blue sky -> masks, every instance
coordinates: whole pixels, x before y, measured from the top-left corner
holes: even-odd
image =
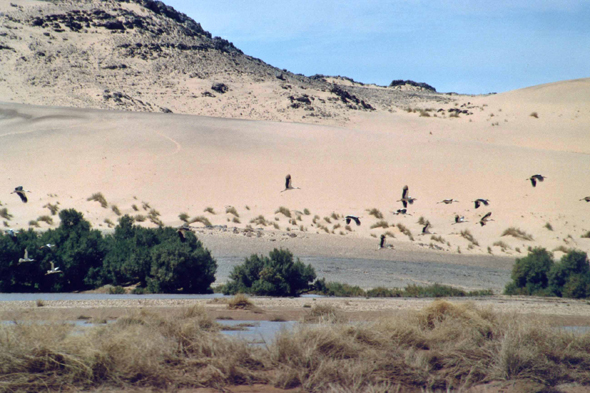
[[[199,22],[205,30],[232,42],[246,54],[257,57],[274,66],[305,75],[319,74],[348,76],[360,82],[387,85],[394,79],[409,79],[430,84],[439,91],[477,94],[503,91],[562,80],[590,77],[590,1],[582,0],[491,0],[382,0],[346,1],[324,0],[271,1],[265,0],[163,0],[168,4]]]

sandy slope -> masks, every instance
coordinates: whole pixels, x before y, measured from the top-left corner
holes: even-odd
[[[144,201],[161,213],[163,223],[180,226],[179,213],[186,212],[192,217],[204,215],[214,224],[244,229],[253,218],[262,215],[268,223],[264,230],[274,230],[273,223],[299,237],[309,232],[335,232],[325,239],[342,239],[342,247],[347,247],[348,238],[371,238],[390,231],[390,243],[415,250],[440,247],[443,251],[520,256],[529,246],[590,248],[590,240],[579,237],[590,229],[590,205],[578,200],[590,193],[585,177],[590,159],[590,144],[586,128],[590,121],[590,79],[552,84],[494,96],[456,97],[456,108],[469,108],[473,114],[452,118],[432,110],[430,118],[403,111],[361,114],[343,127],[212,118],[185,115],[123,112],[1,104],[0,111],[0,180],[6,192],[0,200],[14,217],[7,225],[25,229],[30,221],[50,212],[42,206],[49,202],[81,210],[96,226],[106,228],[105,219],[116,222],[116,213],[86,199],[96,192],[102,192],[109,203],[117,205],[124,214],[146,214],[141,205]],[[388,225],[401,223],[413,233],[413,242],[397,228],[369,228],[379,220],[367,213],[368,208],[379,208]],[[397,216],[390,213],[400,207],[401,188],[407,184],[417,201],[408,209],[412,216]],[[430,221],[443,242],[434,241],[428,236],[419,236],[422,226],[416,223],[421,216]],[[363,225],[346,230],[342,219],[329,218],[333,212],[339,215],[354,214],[362,216]],[[29,204],[23,204],[9,191],[19,184],[32,191]],[[535,238],[530,242],[501,234],[507,227],[517,227]],[[290,173],[298,189],[282,193],[285,174]],[[537,172],[549,177],[535,188],[525,179]],[[274,214],[281,205],[291,210],[293,218],[301,217],[294,226],[283,214]],[[471,200],[488,197],[492,205],[475,210]],[[482,228],[476,221],[489,210],[495,220]],[[229,221],[235,217],[224,212],[228,204],[238,209],[240,223]],[[480,245],[473,246],[459,233],[468,229]],[[469,223],[453,225],[454,214],[465,215]],[[456,198],[460,203],[449,205],[436,203],[445,198]],[[424,102],[424,109],[439,104]],[[212,206],[216,214],[202,212]],[[508,247],[493,246],[500,240]],[[538,119],[529,115],[536,108]],[[544,227],[550,222],[552,231]]]

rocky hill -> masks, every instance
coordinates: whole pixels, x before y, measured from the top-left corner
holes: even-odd
[[[385,87],[350,82],[349,78],[334,78],[321,76],[307,77],[276,68],[244,53],[231,43],[204,30],[199,23],[159,1],[145,0],[57,0],[48,1],[15,0],[0,4],[0,100],[29,104],[158,112],[168,112],[254,119],[313,122],[343,122],[352,111],[393,110],[415,105],[422,100],[448,102],[451,98],[432,89],[424,89],[423,84]]]

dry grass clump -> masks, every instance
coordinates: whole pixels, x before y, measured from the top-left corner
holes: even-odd
[[[139,222],[143,222],[147,219],[146,218],[144,215],[139,214],[135,216],[134,217],[134,221]]]
[[[136,204],[133,204],[132,207],[133,210],[137,212],[138,210],[139,212],[139,209]]]
[[[106,218],[104,221],[104,223],[106,223],[109,228],[113,228],[115,225],[110,219]]]
[[[213,207],[206,207],[204,210],[205,213],[209,213],[214,215],[217,213],[215,212]]]
[[[520,239],[528,241],[532,241],[533,240],[533,236],[519,229],[514,227],[510,227],[503,231],[502,235],[500,236],[511,236]]]
[[[51,217],[47,215],[42,215],[44,216],[39,216],[37,219],[38,222],[44,222],[49,225],[53,225],[53,221],[52,217]]]
[[[190,218],[188,214],[183,212],[184,213],[180,213],[178,217],[180,220],[186,223],[188,223],[189,218]]]
[[[9,221],[13,218],[13,215],[9,213],[7,208],[3,208],[1,209],[0,210],[0,217],[1,217]]]
[[[28,223],[28,224],[30,227],[34,227],[39,228],[40,226],[38,222],[39,221],[34,220],[30,220]]]
[[[121,216],[121,212],[117,205],[111,205],[111,209],[117,216]]]
[[[553,229],[552,225],[548,222],[547,222],[544,227],[550,231],[553,231]]]
[[[537,112],[532,112],[530,115],[530,117],[538,118],[539,117]]]
[[[509,245],[502,241],[497,241],[493,243],[493,247],[494,246],[500,247],[502,252],[506,252],[506,250],[510,250],[511,248]]]
[[[238,218],[240,217],[235,207],[231,206],[230,206],[226,208],[226,212],[227,214],[231,214]]]
[[[550,390],[553,386],[574,381],[584,385],[590,384],[590,336],[556,330],[544,322],[496,312],[489,308],[477,307],[472,303],[457,304],[437,300],[424,309],[369,323],[346,324],[337,322],[339,310],[330,305],[320,304],[309,310],[321,324],[301,324],[292,331],[284,330],[264,348],[248,346],[245,342],[224,337],[218,333],[219,327],[199,306],[171,313],[166,317],[143,311],[121,318],[115,323],[90,329],[84,334],[73,335],[74,326],[60,323],[0,325],[0,362],[1,388],[6,391],[77,391],[115,387],[124,390],[136,387],[172,391],[182,388],[209,387],[220,389],[226,386],[259,383],[311,392],[377,392],[410,390],[423,391],[458,391],[491,381],[534,381]]]
[[[160,213],[155,209],[150,209],[149,213],[148,213],[147,217],[152,223],[161,227],[164,226],[163,222],[159,219]]]
[[[303,211],[304,215],[310,215],[311,213],[309,209],[306,208],[305,207]]]
[[[323,220],[330,224],[331,224],[331,221],[330,217],[324,217]]]
[[[245,294],[239,293],[230,299],[229,299],[227,304],[229,309],[237,309],[250,310],[256,307]]]
[[[332,218],[335,220],[339,220],[341,217],[340,215],[334,212],[332,212],[331,217]]]
[[[99,192],[91,195],[91,197],[87,198],[87,201],[95,201],[100,203],[100,204],[103,208],[107,208],[108,206],[108,204],[103,194]]]
[[[281,206],[275,212],[275,214],[279,214],[280,213],[284,215],[288,218],[291,218],[291,213],[289,209],[285,207]]]
[[[347,322],[347,320],[339,308],[330,304],[315,304],[310,310],[304,317],[303,321],[307,323],[342,323]]]
[[[441,236],[436,235],[432,235],[431,238],[431,240],[436,241],[443,244],[447,243],[445,239]]]
[[[373,215],[375,218],[379,219],[383,219],[384,215],[380,212],[381,211],[375,208],[371,208],[373,209],[366,209],[369,215]]]
[[[211,222],[204,216],[199,216],[192,218],[189,222],[190,224],[198,222],[202,224],[207,227],[208,227],[212,226]]]
[[[478,242],[473,236],[469,230],[462,230],[460,233],[461,236],[470,242],[470,246],[479,246],[479,244]]]
[[[590,238],[590,231],[585,232],[587,233],[581,235],[581,238]]]
[[[265,226],[270,225],[270,223],[266,221],[265,217],[263,215],[259,215],[251,220],[250,221],[251,224],[259,225],[261,226]]]
[[[51,215],[56,215],[56,213],[60,210],[57,204],[55,204],[48,203],[42,207],[50,210]]]
[[[237,217],[233,217],[232,222],[238,224],[242,223],[241,222],[239,218]]]
[[[399,223],[396,225],[399,231],[409,237],[411,241],[415,241],[414,240],[413,236],[410,230],[402,224],[400,223]]]
[[[375,223],[376,224],[371,225],[370,229],[380,228],[384,228],[385,229],[389,228],[389,224],[385,221],[383,220],[381,220]]]

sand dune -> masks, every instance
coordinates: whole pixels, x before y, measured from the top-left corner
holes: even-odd
[[[30,221],[49,213],[46,204],[59,202],[62,208],[72,207],[81,211],[98,227],[106,228],[105,218],[116,222],[117,214],[86,198],[99,191],[124,214],[146,214],[141,202],[147,202],[159,212],[166,225],[181,225],[178,215],[184,211],[192,217],[204,215],[214,224],[238,228],[240,232],[256,217],[262,214],[268,223],[264,231],[287,230],[301,237],[308,232],[335,232],[325,237],[331,239],[364,238],[378,237],[389,230],[389,244],[419,250],[428,247],[450,253],[492,253],[511,257],[524,255],[528,246],[590,249],[590,239],[580,237],[590,229],[590,204],[578,200],[590,194],[590,187],[583,178],[590,163],[590,145],[585,128],[590,119],[583,92],[590,90],[590,80],[557,83],[493,96],[456,97],[456,104],[447,107],[468,108],[472,114],[453,118],[431,110],[429,118],[405,111],[361,113],[344,127],[227,119],[173,114],[140,113],[2,104],[0,108],[0,175],[6,190],[1,202],[14,217],[7,225],[25,229]],[[417,201],[409,209],[410,216],[393,215],[405,184]],[[368,214],[370,208],[380,209],[388,225],[401,223],[411,231],[414,242],[396,227],[369,229],[380,220]],[[346,229],[342,218],[330,218],[333,212],[339,215],[353,214],[362,216],[363,226]],[[422,227],[417,222],[421,216],[433,224],[432,232],[443,238],[441,243],[419,234]],[[29,204],[22,204],[10,191],[19,184],[32,191]],[[508,227],[515,227],[532,236],[532,241],[501,235]],[[281,193],[286,173],[292,175],[294,185],[302,189]],[[537,172],[548,177],[534,189],[526,179]],[[490,198],[492,205],[475,210],[471,201],[477,198]],[[494,221],[483,227],[476,222],[490,210]],[[292,211],[293,224],[282,214],[274,214],[281,205]],[[480,245],[471,244],[459,233],[467,229]],[[237,209],[240,223],[224,210],[229,204]],[[454,214],[465,215],[468,223],[453,225]],[[449,205],[436,203],[448,197],[461,202]],[[205,207],[212,207],[217,214],[203,213]],[[423,108],[429,108],[439,104],[425,102]],[[539,117],[529,116],[535,107]],[[310,215],[296,214],[308,208]]]

